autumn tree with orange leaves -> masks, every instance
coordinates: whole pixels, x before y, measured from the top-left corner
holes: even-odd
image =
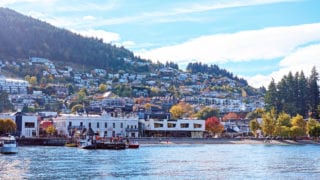
[[[185,117],[191,117],[193,115],[194,111],[191,105],[187,103],[183,102],[180,102],[180,103],[171,107],[170,112],[172,116],[173,119],[179,119]]]
[[[205,123],[205,127],[206,131],[208,131],[211,135],[216,136],[214,135],[220,134],[224,131],[224,127],[220,122],[217,117],[211,117],[207,119]]]

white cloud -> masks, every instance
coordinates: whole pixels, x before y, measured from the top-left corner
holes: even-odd
[[[215,10],[220,9],[233,8],[249,6],[253,6],[269,4],[285,2],[289,2],[296,1],[298,0],[217,0],[215,1],[211,1],[208,3],[207,4],[202,2],[199,4],[200,3],[189,4],[186,6],[182,8],[176,8],[174,12],[176,14],[196,13],[201,12]]]
[[[43,3],[45,4],[54,2],[57,0],[1,0],[0,2],[0,6],[4,6],[5,7],[9,5],[20,3]]]
[[[236,62],[255,60],[280,58],[285,56],[299,47],[313,42],[320,41],[320,23],[310,24],[282,27],[275,27],[257,30],[242,31],[240,32],[228,34],[218,34],[199,37],[180,44],[153,49],[146,52],[138,53],[143,58],[154,60],[154,61],[159,60],[163,62],[170,60],[180,63],[194,59],[208,63],[227,62],[237,61]]]
[[[131,41],[124,41],[123,43],[122,41],[122,45],[125,47],[128,47],[136,45],[135,44],[135,42]]]
[[[207,19],[205,18],[196,18],[189,16],[189,14],[198,13],[215,10],[230,8],[235,8],[249,6],[253,6],[269,4],[297,1],[298,0],[218,0],[214,1],[210,1],[206,2],[201,0],[201,3],[186,3],[184,2],[175,4],[174,2],[168,3],[169,5],[171,4],[173,6],[164,7],[168,9],[162,9],[158,11],[149,11],[136,14],[129,16],[117,17],[104,20],[97,22],[97,24],[102,25],[111,25],[133,23],[139,22],[146,23],[163,23],[180,21],[197,22]],[[95,7],[96,10],[99,6]]]
[[[97,19],[93,16],[87,15],[88,16],[84,16],[82,19],[86,21],[91,21]]]
[[[81,31],[74,31],[78,33],[79,33],[84,36],[87,37],[95,37],[100,38],[104,41],[103,42],[107,43],[111,43],[118,42],[120,39],[120,35],[116,33],[104,31],[105,30],[97,30],[89,29],[91,30]]]
[[[266,87],[270,84],[272,77],[277,83],[281,80],[283,76],[288,74],[290,70],[292,73],[299,72],[303,71],[306,76],[309,76],[312,68],[315,66],[319,73],[320,67],[320,44],[313,44],[315,45],[311,45],[297,49],[295,52],[289,54],[284,58],[280,61],[280,69],[277,71],[273,72],[269,75],[264,76],[262,75],[257,75],[253,77],[245,77],[248,81],[248,83],[254,87],[261,87],[262,85]]]

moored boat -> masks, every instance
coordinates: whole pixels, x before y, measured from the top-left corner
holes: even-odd
[[[139,143],[135,141],[136,142],[132,142],[131,144],[131,141],[128,145],[128,148],[135,149],[139,148]]]
[[[0,153],[5,154],[16,154],[18,151],[16,140],[14,137],[15,136],[8,136],[6,137],[0,137]]]
[[[106,142],[108,141],[97,140],[89,138],[85,139],[83,139],[79,141],[79,143],[78,147],[85,149],[106,149],[121,150],[126,148],[126,144],[124,142],[120,141],[114,141]]]

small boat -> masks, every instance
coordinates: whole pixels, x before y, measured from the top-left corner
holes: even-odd
[[[64,145],[67,147],[78,147],[78,144],[76,143],[70,142],[68,142]]]
[[[15,136],[9,136],[5,137],[0,137],[0,153],[5,154],[14,154],[18,153],[18,150],[16,140],[14,137]]]
[[[139,143],[137,142],[133,142],[128,144],[128,148],[135,149],[139,148]]]
[[[113,141],[109,142],[98,140],[93,140],[89,138],[85,139],[81,139],[79,142],[78,147],[79,147],[83,149],[106,149],[121,150],[126,148],[126,144],[124,142],[120,141]]]

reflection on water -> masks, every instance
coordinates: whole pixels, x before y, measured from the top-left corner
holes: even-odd
[[[19,160],[15,158],[17,157],[7,157],[4,159],[5,158],[0,158],[0,179],[23,179],[27,173],[28,172],[29,162],[28,160]],[[5,155],[8,156],[15,156],[13,155]],[[4,156],[3,154],[2,156]]]
[[[138,179],[249,179],[283,179],[287,178],[300,179],[317,179],[320,174],[320,157],[319,146],[311,145],[283,146],[249,145],[234,145],[222,144],[220,145],[145,145],[138,149],[130,149],[118,151],[108,150],[86,150],[74,148],[60,147],[19,147],[19,153],[15,155],[0,155],[0,179],[106,179],[115,178]]]

